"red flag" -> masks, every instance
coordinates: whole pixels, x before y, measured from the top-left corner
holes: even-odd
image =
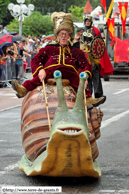
[[[106,15],[106,22],[108,19],[109,18],[111,17],[111,15],[113,8],[113,4],[114,0],[101,0],[101,4],[103,7],[105,11]]]
[[[106,11],[106,0],[101,0],[101,5],[103,6],[105,13]]]
[[[115,37],[115,41],[114,52],[114,60],[116,63],[125,62],[129,63],[129,46],[128,48],[129,43],[129,39],[125,40],[120,40],[119,38]]]
[[[110,19],[111,18],[108,18],[107,23],[108,28],[111,39],[111,45],[110,46],[114,45],[113,44],[113,42],[115,34],[115,29],[114,18]]]
[[[123,29],[123,34],[122,32],[123,36],[126,31],[126,27],[125,29],[126,23],[127,14],[128,2],[125,2],[124,5],[120,2],[118,2],[118,7],[120,11],[121,18]]]

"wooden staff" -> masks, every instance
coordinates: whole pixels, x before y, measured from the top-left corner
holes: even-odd
[[[44,94],[45,95],[45,99],[47,112],[48,121],[49,127],[49,132],[51,130],[51,126],[49,114],[48,104],[46,94],[45,86],[44,79],[42,81]]]
[[[105,48],[107,44],[107,30],[106,28],[105,37]]]
[[[86,100],[85,87],[84,90],[84,100],[85,112],[87,125],[88,127],[88,123],[87,112],[87,105],[86,107],[87,103],[86,105]]]

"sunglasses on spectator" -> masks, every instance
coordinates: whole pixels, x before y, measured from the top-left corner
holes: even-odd
[[[63,37],[63,35],[67,37],[68,35],[69,37],[69,33],[59,33],[59,36]]]

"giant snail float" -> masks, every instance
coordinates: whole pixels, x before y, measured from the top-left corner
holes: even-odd
[[[84,85],[87,75],[84,71],[80,75],[80,81],[78,90],[76,95],[73,88],[70,86],[62,86],[61,73],[60,71],[54,71],[54,77],[56,80],[56,86],[49,85],[45,85],[45,92],[41,85],[26,95],[23,100],[21,112],[21,130],[22,142],[25,153],[22,157],[20,162],[19,169],[25,173],[28,176],[42,175],[43,176],[66,177],[79,177],[88,176],[97,178],[101,176],[101,170],[97,163],[96,159],[99,153],[96,141],[100,136],[100,129],[101,121],[103,114],[99,107],[94,108],[91,110],[87,111],[83,102],[84,96]],[[45,97],[48,101],[46,103]],[[48,118],[48,113],[49,115],[49,121]]]

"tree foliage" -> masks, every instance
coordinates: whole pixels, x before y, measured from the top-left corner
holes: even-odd
[[[98,6],[101,6],[101,0],[90,0],[90,2],[92,9],[94,9]]]
[[[85,7],[87,0],[61,0],[26,0],[25,3],[26,5],[30,4],[34,4],[35,8],[35,10],[29,18],[25,18],[25,20],[23,23],[23,33],[26,34],[37,34],[35,33],[44,34],[48,34],[48,32],[52,32],[53,28],[52,22],[50,21],[50,17],[43,19],[42,15],[45,15],[49,13],[53,13],[55,11],[59,12],[62,11],[67,12],[71,12],[73,21],[78,22],[82,22],[83,16],[84,7]],[[19,23],[16,21],[14,19],[11,15],[8,9],[8,4],[11,3],[17,4],[16,0],[0,0],[0,24],[4,26],[10,23],[9,27],[9,31],[15,31],[19,32]],[[101,0],[89,0],[93,9],[100,5]]]
[[[39,11],[40,12],[44,15],[46,15],[48,13],[53,13],[55,11],[59,12],[62,11],[66,12],[70,12],[71,6],[71,5],[76,6],[80,8],[85,7],[87,0],[54,0],[25,0],[25,4],[27,5],[30,4],[34,4],[35,8],[35,11]],[[4,25],[4,26],[10,22],[13,18],[10,13],[8,9],[8,4],[11,3],[17,4],[16,0],[0,0],[0,24]],[[93,9],[99,5],[100,5],[101,0],[89,0],[92,7],[92,9]]]
[[[33,36],[37,36],[39,34],[41,35],[46,34],[46,35],[54,33],[53,32],[53,22],[51,21],[51,17],[46,15],[47,16],[43,16],[40,12],[36,12],[34,11],[31,15],[30,17],[24,19],[24,21],[22,23],[22,34],[26,36],[29,35]],[[17,31],[15,32],[19,33],[19,22],[14,19],[13,20],[7,27],[8,27],[8,28],[9,33],[11,31]]]
[[[43,14],[52,13],[56,11],[58,12],[62,11],[66,12],[70,12],[69,9],[72,6],[70,5],[75,5],[80,7],[85,6],[86,2],[85,0],[78,0],[80,1],[76,0],[43,0],[45,1],[39,0],[32,0],[31,2],[35,5],[35,9],[36,11],[40,11]]]
[[[83,18],[83,14],[82,14],[84,10],[85,7],[71,6],[69,9],[72,15],[72,17],[73,21],[78,22],[82,22]]]
[[[8,5],[10,2],[10,0],[5,0],[7,1],[3,0],[0,0],[0,25],[6,26],[6,23],[7,25],[9,21],[13,19],[12,18],[8,10]]]
[[[71,5],[76,6],[82,8],[80,7],[85,7],[85,6],[87,2],[87,0],[78,0],[80,1],[76,0],[43,0],[45,1],[39,0],[31,0],[31,4],[32,2],[35,6],[35,10],[39,11],[43,14],[51,13],[55,11],[59,12],[60,11],[69,12],[69,10],[71,6]],[[98,6],[100,6],[100,4],[101,0],[89,0],[92,7],[92,9],[94,9]]]

